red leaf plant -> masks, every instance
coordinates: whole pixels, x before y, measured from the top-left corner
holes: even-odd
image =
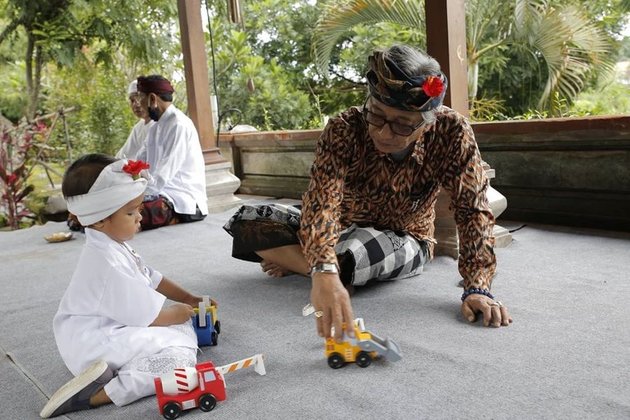
[[[24,202],[26,197],[34,190],[34,186],[27,182],[32,171],[26,167],[32,165],[34,146],[34,137],[43,135],[47,127],[40,122],[27,124],[21,124],[17,127],[3,126],[0,136],[0,214],[5,214],[8,226],[12,229],[18,229],[23,218],[34,218],[33,214],[26,206]]]

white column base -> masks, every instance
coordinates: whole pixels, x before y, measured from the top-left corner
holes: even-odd
[[[453,213],[449,208],[449,199],[447,194],[443,191],[441,191],[436,204],[435,234],[434,235],[437,242],[434,252],[435,256],[444,255],[457,259],[458,257],[458,240],[457,229],[453,217]],[[507,200],[503,195],[490,186],[487,190],[487,196],[492,213],[497,218],[507,207]],[[495,224],[493,231],[495,238],[495,248],[502,248],[508,246],[512,240],[512,236],[507,229]]]
[[[208,201],[208,209],[209,213],[219,213],[242,204],[242,200],[236,197],[234,193],[240,186],[241,182],[231,171],[231,162],[223,162],[206,165],[205,169],[206,177],[206,189]]]

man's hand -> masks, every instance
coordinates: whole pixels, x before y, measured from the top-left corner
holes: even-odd
[[[476,314],[481,313],[483,316],[483,322],[484,326],[490,326],[494,327],[507,326],[513,322],[506,306],[501,303],[481,294],[469,294],[461,305],[461,312],[465,319],[472,323],[476,321]]]
[[[339,275],[334,273],[314,273],[312,279],[311,302],[316,311],[316,315],[321,311],[322,316],[316,316],[317,330],[319,335],[326,338],[331,337],[331,327],[334,327],[334,338],[339,342],[343,336],[343,330],[342,325],[345,324],[346,332],[349,336],[353,336],[354,332],[353,327],[354,318],[349,295],[347,291],[340,280]]]

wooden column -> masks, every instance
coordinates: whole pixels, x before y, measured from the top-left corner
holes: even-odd
[[[449,86],[444,103],[464,116],[469,117],[467,66],[465,6],[465,0],[425,0],[425,7],[427,46],[427,52],[439,62],[443,71],[449,79]],[[459,246],[457,228],[454,220],[453,211],[449,208],[450,198],[443,190],[438,197],[435,208],[436,214],[434,236],[438,243],[435,248],[436,255],[449,255],[457,259]],[[507,207],[507,201],[504,196],[489,185],[487,196],[494,216],[498,217]],[[496,224],[494,228],[495,247],[505,247],[512,241],[511,234],[504,228]],[[484,168],[489,178],[494,178],[494,170],[484,163]]]
[[[426,0],[425,5],[427,48],[427,53],[436,59],[440,64],[443,71],[449,79],[449,87],[443,104],[452,108],[465,116],[469,116],[467,84],[467,66],[465,12],[465,0]]]
[[[178,9],[181,41],[184,63],[188,108],[188,114],[197,129],[206,164],[227,162],[219,153],[216,136],[216,128],[213,121],[209,90],[207,58],[201,15],[201,0],[178,0]]]
[[[177,0],[180,26],[180,33],[184,63],[188,102],[188,114],[193,121],[198,131],[205,162],[206,188],[209,212],[221,212],[238,205],[242,202],[233,194],[240,186],[240,181],[231,171],[231,163],[222,156],[218,147],[209,92],[207,57],[201,14],[201,0]]]

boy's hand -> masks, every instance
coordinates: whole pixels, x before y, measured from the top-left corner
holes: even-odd
[[[166,326],[185,323],[195,314],[192,306],[184,303],[174,303],[174,304],[160,311],[160,312],[155,320],[150,326]]]
[[[175,303],[165,310],[173,310],[173,324],[180,324],[188,321],[191,317],[195,315],[194,311],[192,306],[184,303]]]
[[[193,308],[197,308],[199,305],[199,303],[203,301],[203,297],[194,295],[189,299],[188,299],[186,303],[187,303],[193,307]],[[218,308],[218,304],[217,303],[214,299],[210,299],[210,304]]]

